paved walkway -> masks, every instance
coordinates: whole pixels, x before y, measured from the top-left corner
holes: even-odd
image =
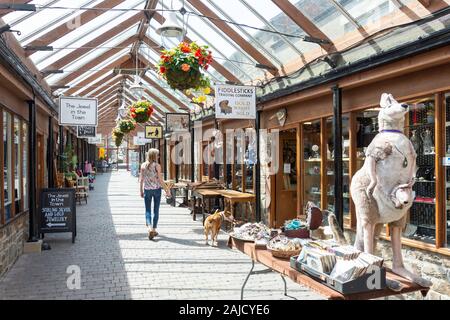
[[[71,243],[70,234],[48,234],[45,239],[51,246],[51,250],[40,253],[22,255],[13,267],[0,281],[0,299],[220,299],[231,300],[240,298],[240,288],[250,267],[250,260],[244,254],[226,247],[227,236],[223,232],[219,237],[219,247],[209,247],[204,244],[202,221],[192,221],[187,209],[171,207],[163,203],[161,207],[159,229],[160,237],[155,241],[148,241],[145,224],[143,201],[138,195],[138,180],[123,170],[109,174],[99,175],[95,184],[95,190],[90,193],[87,205],[77,206],[78,237],[75,244]],[[270,273],[251,277],[246,288],[245,299],[283,299],[283,283],[278,274]],[[320,299],[321,297],[287,279],[288,283],[288,294],[299,299]],[[67,286],[67,279],[71,275],[65,272],[70,265],[80,266],[81,274],[81,289],[70,290]]]

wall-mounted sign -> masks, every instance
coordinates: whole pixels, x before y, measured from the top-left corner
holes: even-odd
[[[44,189],[41,191],[40,204],[40,219],[39,232],[40,234],[61,232],[72,232],[72,243],[74,243],[76,235],[76,218],[75,189],[71,188],[64,188],[58,189]]]
[[[94,98],[87,98],[65,97],[60,97],[59,102],[59,125],[78,126],[98,126],[98,100]]]
[[[91,144],[101,144],[103,143],[102,134],[96,134],[96,136],[94,137],[89,137],[88,139],[88,143]]]
[[[216,85],[215,95],[216,99],[215,108],[215,114],[216,118],[231,119],[256,119],[256,88],[251,86],[218,85]]]
[[[190,115],[187,113],[166,113],[166,133],[177,132],[188,132],[189,130],[189,125]]]
[[[94,126],[78,126],[77,129],[77,137],[80,138],[95,138],[96,136],[96,127]]]
[[[161,139],[162,137],[162,133],[163,129],[162,126],[149,126],[149,125],[145,127],[145,137],[148,139]]]

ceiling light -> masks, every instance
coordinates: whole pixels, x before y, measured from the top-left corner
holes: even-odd
[[[178,39],[184,36],[184,30],[182,26],[181,26],[177,23],[176,12],[169,12],[168,17],[165,21],[160,27],[155,30],[157,34],[163,36],[161,37],[174,38],[178,38]]]
[[[144,89],[136,80],[133,85],[131,85],[129,89],[130,89],[131,92],[136,99],[140,99],[143,95],[144,91]]]
[[[125,117],[127,109],[126,107],[125,100],[122,100],[122,103],[118,110],[119,114],[121,117]]]

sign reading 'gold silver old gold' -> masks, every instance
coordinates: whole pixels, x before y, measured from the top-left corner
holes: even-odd
[[[216,118],[231,119],[256,119],[256,88],[251,86],[216,85],[215,96],[216,100],[215,111]]]
[[[145,138],[148,139],[161,139],[162,137],[162,133],[163,129],[162,126],[146,126],[145,129]]]

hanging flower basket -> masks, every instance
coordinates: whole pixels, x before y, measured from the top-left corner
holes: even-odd
[[[134,130],[135,129],[135,125],[134,121],[133,121],[129,119],[124,119],[126,120],[120,120],[118,124],[118,126],[121,132],[125,134],[126,134]]]
[[[129,113],[131,118],[135,121],[139,123],[144,123],[148,121],[152,114],[154,110],[151,103],[148,101],[143,100],[135,102],[131,107],[130,106]]]
[[[176,47],[169,50],[163,50],[162,53],[161,58],[158,64],[160,68],[159,71],[160,75],[164,78],[172,89],[186,90],[187,89],[196,89],[210,87],[210,82],[208,77],[201,72],[203,70],[207,70],[212,61],[212,53],[208,50],[208,46],[200,46],[194,42],[189,43],[183,42]]]
[[[116,147],[119,147],[121,144],[123,140],[124,134],[120,129],[121,128],[115,128],[112,133],[112,137],[115,143]]]

